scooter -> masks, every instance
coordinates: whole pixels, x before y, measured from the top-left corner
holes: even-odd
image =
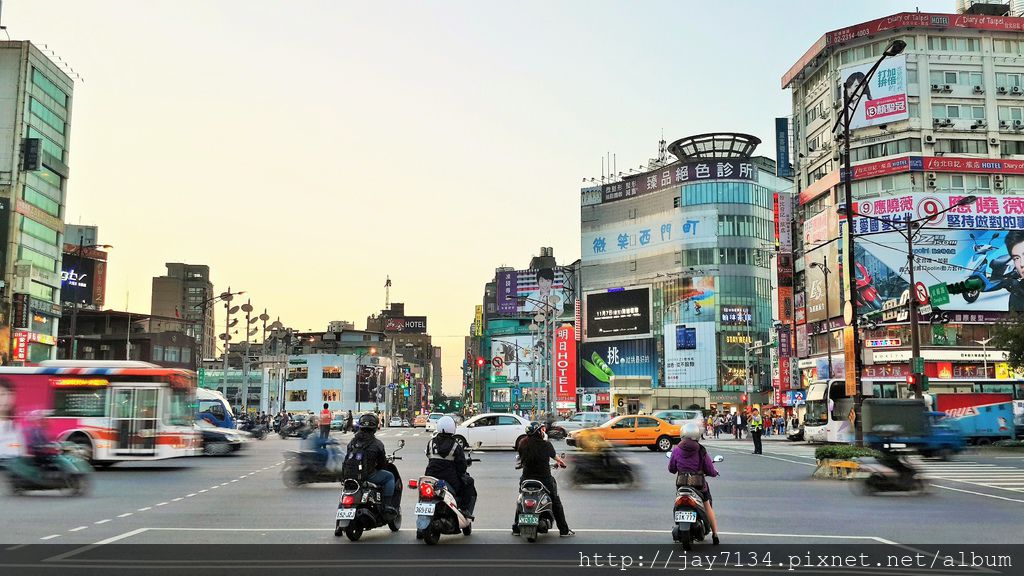
[[[301,439],[306,439],[314,430],[313,426],[304,421],[293,420],[289,420],[288,424],[278,433],[283,440],[289,437],[298,437]]]
[[[873,285],[873,279],[864,266],[860,263],[856,263],[855,267],[856,271],[856,281],[857,291],[856,300],[858,308],[869,308],[869,311],[876,311],[881,310],[882,304],[880,296],[877,290]]]
[[[521,482],[516,511],[516,522],[521,536],[531,543],[536,542],[538,534],[546,534],[555,524],[552,499],[547,489],[543,483],[537,480],[528,479]],[[552,468],[556,469],[560,466],[552,463]]]
[[[259,440],[263,440],[267,438],[268,432],[267,426],[262,424],[257,424],[254,419],[245,419],[242,423],[239,429],[246,432],[250,433],[251,436]]]
[[[883,458],[861,458],[857,459],[859,467],[850,477],[852,490],[856,493],[862,495],[873,495],[884,493],[898,492],[924,494],[928,492],[926,480],[906,458],[907,454],[891,449],[882,448]]]
[[[590,485],[631,485],[637,482],[638,478],[629,462],[619,455],[616,450],[608,449],[598,453],[583,453],[572,456],[571,484],[575,487]]]
[[[59,490],[65,495],[78,496],[86,494],[90,487],[90,480],[93,467],[79,455],[80,446],[71,442],[59,442],[50,445],[43,449],[41,456],[46,460],[41,465],[34,456],[23,456],[14,458],[8,461],[5,467],[11,491],[15,494],[21,494],[28,491]]]
[[[989,262],[987,254],[997,249],[993,244],[979,244],[977,239],[973,233],[969,236],[974,242],[975,257],[966,266],[971,272],[967,279],[977,279],[983,284],[981,288],[961,293],[966,303],[973,303],[979,298],[981,293],[1013,288],[1015,283],[1020,279],[1015,268],[1012,264],[1010,254],[1005,254]],[[993,234],[992,241],[999,239],[1000,234]],[[990,272],[986,275],[986,265]]]
[[[673,511],[673,520],[675,525],[672,531],[673,541],[682,543],[684,550],[691,551],[693,542],[702,542],[712,531],[710,520],[707,514],[703,499],[698,488],[684,486],[677,488]],[[718,463],[725,459],[721,456],[715,456],[712,461]],[[671,458],[671,453],[667,453],[668,457]]]
[[[293,488],[306,484],[322,482],[338,482],[342,480],[340,465],[344,457],[339,447],[338,441],[332,438],[325,441],[323,451],[312,449],[284,451],[285,463],[282,469],[282,480],[286,487]]]
[[[394,461],[403,459],[395,454],[404,447],[406,441],[402,440],[397,447],[387,459],[387,464],[384,469],[392,473],[395,479],[395,493],[389,503],[384,501],[381,487],[368,481],[361,482],[351,479],[344,479],[342,494],[337,510],[334,534],[338,538],[344,533],[350,541],[358,541],[364,531],[387,525],[392,532],[399,532],[401,525],[401,500],[403,484]],[[389,505],[398,511],[393,518],[388,518],[384,508]]]
[[[456,498],[445,481],[429,476],[423,476],[416,480],[410,479],[408,487],[419,490],[419,499],[415,507],[416,521],[416,537],[429,545],[437,544],[442,534],[453,535],[461,533],[466,536],[471,535],[473,518],[468,512],[460,509]],[[467,467],[480,460],[471,458],[472,449],[467,449]]]

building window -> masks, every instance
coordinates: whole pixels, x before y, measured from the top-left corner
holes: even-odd
[[[306,402],[307,396],[307,390],[289,390],[287,396],[287,402]]]
[[[308,367],[295,367],[288,369],[287,380],[306,379],[308,378]]]
[[[55,230],[48,227],[27,217],[22,217],[22,222],[21,229],[25,234],[48,243],[55,246],[57,245],[59,233]]]
[[[152,361],[164,361],[164,346],[154,345],[152,348]]]
[[[22,197],[25,201],[34,206],[55,217],[60,217],[60,204],[47,196],[32,188],[27,185],[23,187]]]
[[[934,118],[951,119],[985,119],[985,106],[973,106],[949,104],[937,104],[932,106],[932,114]]]
[[[998,120],[1010,123],[1015,120],[1024,120],[1024,108],[1020,107],[1012,107],[1000,106],[998,109]]]
[[[1000,143],[1001,149],[1001,155],[1024,155],[1024,141],[1005,141],[1005,140]]]
[[[180,350],[181,354],[180,355],[180,362],[187,363],[191,362],[191,358],[192,354],[191,352],[191,348],[187,347],[182,347]]]
[[[57,260],[35,251],[23,245],[19,246],[19,259],[30,261],[34,266],[51,272],[57,272]]]
[[[1021,43],[1016,40],[993,39],[993,52],[998,53],[1021,54]]]
[[[1002,87],[1009,88],[1021,86],[1021,75],[1017,73],[996,73],[996,83],[997,87]]]
[[[30,295],[39,299],[49,302],[53,302],[55,293],[55,289],[51,287],[32,281],[34,282],[30,282]]]
[[[64,162],[64,149],[59,145],[48,137],[30,125],[27,130],[27,138],[36,138],[41,140],[42,149],[46,152]]]
[[[936,36],[928,36],[928,46],[929,50],[938,51],[965,52],[976,52],[980,51],[980,39],[975,38],[942,37]]]
[[[341,379],[342,370],[340,366],[324,366],[322,370],[322,378],[327,379]]]
[[[953,71],[932,70],[929,75],[930,83],[938,85],[955,84],[970,86],[979,86],[983,85],[983,72]]]
[[[33,68],[32,82],[41,89],[45,93],[52,98],[62,107],[66,108],[68,97],[64,91],[37,69]]]
[[[921,151],[920,139],[905,139],[880,143],[862,147],[851,149],[851,161],[859,161],[886,156],[917,151]]]
[[[31,174],[36,176],[59,190],[63,190],[63,178],[49,167],[42,163],[40,170],[32,172]]]
[[[62,135],[64,134],[66,125],[63,119],[40,102],[34,98],[30,98],[30,112],[39,119]]]
[[[984,140],[948,139],[937,139],[935,146],[936,152],[955,153],[982,154],[988,154],[988,142]]]
[[[172,362],[176,363],[179,362],[179,355],[180,349],[176,347],[172,347],[168,346],[170,347],[166,347],[164,355],[164,361],[168,362]]]

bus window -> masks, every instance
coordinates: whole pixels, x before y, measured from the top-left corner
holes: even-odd
[[[200,413],[207,413],[220,420],[224,420],[225,414],[222,403],[218,401],[204,401],[200,403]]]
[[[193,413],[191,409],[191,395],[188,390],[172,388],[170,391],[170,401],[166,419],[167,425],[178,426],[187,426],[191,424],[193,420]]]
[[[107,393],[107,388],[58,388],[54,390],[54,417],[102,417],[106,415]]]

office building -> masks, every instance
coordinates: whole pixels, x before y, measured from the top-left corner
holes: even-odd
[[[185,319],[187,323],[187,332],[201,343],[203,358],[213,358],[215,354],[215,316],[216,306],[208,303],[214,296],[209,266],[180,263],[166,263],[167,275],[152,278],[151,314],[157,316]]]

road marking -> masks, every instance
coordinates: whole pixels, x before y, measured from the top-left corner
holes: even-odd
[[[121,514],[116,517],[120,518],[124,518],[132,515],[135,513],[129,512],[127,513]]]
[[[59,534],[54,534],[52,535],[51,535],[40,538],[40,540],[44,540],[44,541],[56,538],[60,536]]]
[[[992,458],[999,459],[1024,459],[1024,456],[996,456]]]
[[[414,433],[413,436],[416,437],[420,436],[420,434],[418,433]]]
[[[81,526],[71,529],[67,530],[70,532],[75,532],[87,529],[89,527],[88,526],[83,526],[85,525]]]
[[[212,490],[217,489],[221,486],[213,486],[209,489]]]
[[[20,545],[16,545],[8,547],[4,550],[10,551],[22,548],[28,546],[28,544],[18,544]]]
[[[761,454],[760,457],[782,461],[806,466],[816,467],[816,464],[812,463],[790,460],[769,455]],[[730,451],[737,454],[744,454],[745,452],[730,448],[724,448],[725,450]],[[749,455],[754,456],[753,453]],[[718,448],[723,448],[721,447],[715,447]]]
[[[94,524],[99,525],[107,523],[111,521],[111,519],[105,519],[98,521],[94,522]]]
[[[198,492],[200,493],[205,493],[209,490],[205,489],[203,489]]]
[[[1024,500],[1009,498],[1001,496],[966,490],[934,484],[930,484],[930,486],[947,490],[965,493],[997,499],[1001,500],[1024,503]]]
[[[181,497],[176,498],[172,499],[172,502],[177,502],[183,500],[183,498]]]
[[[238,482],[238,479],[234,479],[230,481],[230,483],[234,483]]]
[[[162,502],[155,505],[158,507],[163,506],[168,504],[168,502],[164,501],[166,502]]]
[[[137,510],[139,512],[147,511],[152,509],[152,507],[145,507]]]

